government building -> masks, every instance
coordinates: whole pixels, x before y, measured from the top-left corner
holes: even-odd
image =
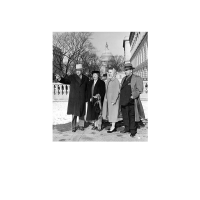
[[[125,37],[123,41],[124,55],[125,63],[129,63],[130,62],[135,69],[133,71],[134,74],[139,76],[143,78],[144,88],[144,89],[147,94],[148,90],[148,32],[130,32],[130,33],[129,37]]]
[[[105,49],[105,50],[102,54],[100,58],[101,65],[100,68],[100,72],[101,76],[106,73],[107,73],[109,67],[111,63],[112,59],[114,59],[114,57],[111,52],[110,52],[108,48],[108,44],[106,42]]]

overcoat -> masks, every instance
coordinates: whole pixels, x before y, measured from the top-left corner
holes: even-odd
[[[118,120],[119,108],[119,104],[120,88],[120,84],[117,78],[113,79],[108,79],[107,83],[106,84],[106,92],[103,105],[103,115],[102,113],[103,119],[109,120],[107,121],[111,122],[117,122]],[[114,105],[111,104],[114,103]]]
[[[140,99],[140,95],[143,91],[143,81],[141,77],[133,74],[131,78],[131,85],[132,97],[134,100],[135,116],[135,121],[138,122],[142,119],[146,118],[145,117],[145,116],[142,104]],[[121,85],[123,85],[123,83],[126,77],[125,76],[122,80]],[[124,87],[120,88],[123,89],[123,88]]]
[[[82,74],[82,79],[80,79],[78,75],[74,74],[72,75],[67,75],[63,78],[61,78],[60,82],[66,84],[70,84],[70,90],[69,94],[68,107],[67,114],[70,114],[81,117],[85,115],[85,110],[87,98],[87,91],[88,81],[89,81],[88,77]]]
[[[97,109],[95,107],[96,105],[99,106],[96,104],[95,103],[97,99],[92,97],[92,91],[92,87],[94,83],[94,80],[90,80],[92,81],[89,81],[88,85],[87,89],[88,87],[87,94],[87,103],[88,101],[87,113],[86,120],[89,121],[93,120],[97,120],[99,116],[99,112],[97,112]],[[93,89],[93,96],[97,95],[95,94],[100,94],[101,98],[101,105],[103,105],[104,98],[105,92],[105,85],[104,81],[103,81],[99,79],[98,79]],[[92,103],[90,100],[92,98]]]

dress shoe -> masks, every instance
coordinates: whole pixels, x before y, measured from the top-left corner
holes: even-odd
[[[94,126],[93,126],[91,130],[96,130],[98,128]]]
[[[76,132],[76,129],[72,129],[72,132]]]
[[[82,131],[84,131],[84,127],[83,128],[82,126],[78,128]]]
[[[124,131],[120,131],[120,133],[129,133],[129,131],[123,130]]]
[[[133,137],[137,134],[132,134],[131,132],[130,137]]]
[[[113,130],[108,130],[107,133],[111,133],[117,131],[115,127]]]

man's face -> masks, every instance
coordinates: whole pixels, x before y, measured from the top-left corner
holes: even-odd
[[[98,74],[97,73],[93,73],[93,79],[96,80],[98,79]]]
[[[82,73],[82,70],[76,70],[76,73],[79,77]]]
[[[111,78],[113,77],[113,70],[108,70],[108,77]]]
[[[125,75],[128,76],[132,74],[132,70],[130,69],[125,69]]]

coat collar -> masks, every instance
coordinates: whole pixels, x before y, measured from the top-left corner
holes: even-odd
[[[101,79],[100,81],[99,77],[93,89],[93,90],[95,94],[96,88],[97,90],[99,83],[100,85]],[[92,80],[91,83],[91,88],[93,86],[94,82],[94,80]]]
[[[128,77],[128,79],[125,81],[126,78],[126,76],[122,79],[121,88],[122,88],[125,86],[131,81],[132,75]],[[124,81],[125,81],[125,82]]]
[[[77,74],[74,75],[76,81],[80,84],[81,82],[81,80]]]
[[[80,85],[82,85],[83,84],[85,80],[85,77],[82,73],[82,78],[81,80],[77,74],[74,75],[76,80],[79,84]]]
[[[79,85],[82,85],[85,81],[86,77],[82,74],[81,84]]]

